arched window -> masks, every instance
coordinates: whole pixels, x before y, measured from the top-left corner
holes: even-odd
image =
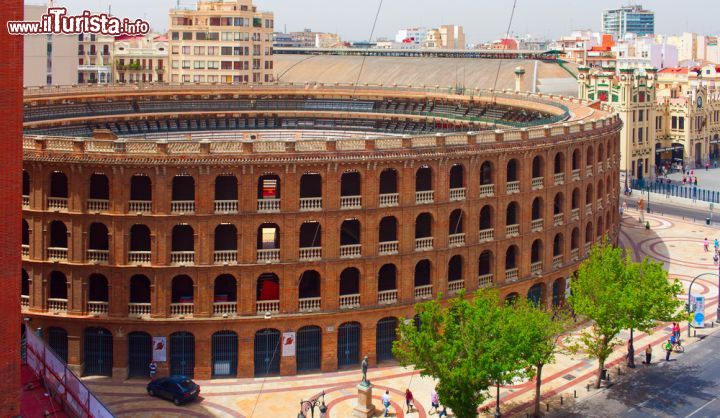
[[[539,283],[534,285],[529,289],[528,294],[528,300],[535,306],[540,306],[544,298],[543,296],[545,292],[544,291],[544,285]]]
[[[25,269],[22,269],[21,290],[21,295],[24,296],[28,296],[29,298],[30,292],[30,283],[29,276]]]
[[[537,197],[533,200],[532,207],[532,220],[542,220],[544,217],[544,203],[542,198],[541,197]]]
[[[237,211],[238,189],[238,179],[233,175],[226,174],[215,177],[215,199],[216,203],[215,211],[218,212],[229,213]],[[235,205],[230,204],[235,201]]]
[[[418,262],[415,267],[414,272],[414,286],[416,289],[425,286],[431,286],[431,272],[432,268],[430,260],[424,259]],[[430,287],[429,296],[432,296],[432,291]]]
[[[340,232],[340,243],[341,247],[351,245],[359,245],[361,241],[360,240],[360,236],[361,230],[360,225],[360,221],[356,219],[345,219],[341,225]]]
[[[532,243],[531,250],[531,264],[539,263],[542,264],[543,256],[543,245],[542,240],[538,239]]]
[[[585,236],[585,244],[587,245],[592,243],[593,241],[593,227],[592,222],[590,222],[586,225]]]
[[[449,235],[454,235],[461,234],[465,231],[463,226],[464,220],[463,211],[460,209],[456,209],[451,212],[449,219]]]
[[[233,314],[236,312],[237,290],[237,282],[234,276],[226,273],[215,278],[214,285],[214,293],[215,315],[229,314]]]
[[[507,176],[506,180],[508,183],[512,182],[519,181],[519,164],[518,160],[514,159],[512,159],[508,162],[507,167]]]
[[[590,167],[593,165],[594,157],[594,150],[592,146],[590,146],[587,148],[586,159],[586,167]]]
[[[426,165],[419,168],[416,173],[416,192],[429,191],[434,190],[433,185],[433,174],[432,169]]]
[[[322,198],[322,178],[320,174],[316,173],[306,173],[301,177],[300,182],[300,198],[303,199],[315,199]],[[301,200],[301,210],[303,207],[303,201]]]
[[[300,259],[305,261],[321,259],[322,236],[322,232],[320,223],[315,221],[309,221],[303,223],[300,228],[299,239]]]
[[[29,230],[29,226],[26,220],[24,218],[22,221],[22,239],[21,244],[24,246],[29,246],[29,235],[30,231]]]
[[[214,239],[215,262],[231,261],[234,262],[237,258],[237,228],[232,224],[220,224],[215,228]]]
[[[172,234],[171,262],[175,264],[192,264],[194,261],[194,232],[192,226],[185,224],[181,224],[173,227]]]
[[[383,170],[380,174],[379,183],[379,195],[385,195],[394,194],[398,193],[398,174],[396,170],[392,168],[388,168]],[[383,200],[381,197],[381,205],[383,204]],[[387,206],[391,206],[388,203]]]
[[[137,174],[132,176],[131,180],[130,189],[130,198],[131,202],[148,202],[152,201],[152,183],[150,177],[143,174]]]
[[[130,280],[130,304],[151,304],[151,291],[150,280],[146,276],[142,275],[133,275]]]
[[[54,198],[68,199],[68,181],[66,176],[63,172],[59,171],[55,171],[51,173],[50,180],[50,192],[49,197]]]
[[[489,205],[482,206],[480,213],[480,240],[489,240],[493,238],[494,218],[494,213],[493,207]]]
[[[65,300],[66,302],[68,298],[68,284],[66,276],[62,272],[54,271],[50,273],[49,299]]]
[[[581,168],[581,152],[578,148],[573,151],[572,162],[572,169],[573,171],[582,169]]]
[[[539,179],[544,177],[544,158],[538,155],[533,158],[532,167],[532,179]],[[535,186],[535,184],[532,185]]]
[[[382,218],[379,224],[379,228],[378,233],[380,243],[385,242],[397,242],[397,222],[396,218],[392,216]]]
[[[25,170],[22,171],[23,176],[22,191],[22,196],[27,197],[29,197],[30,193],[30,177],[29,173]]]
[[[480,186],[487,185],[493,185],[493,165],[491,161],[486,161],[481,164],[480,170]]]
[[[186,275],[182,275],[172,278],[171,303],[194,303],[194,284],[192,278]]]
[[[212,369],[211,378],[229,378],[236,377],[237,373],[238,357],[238,335],[234,332],[225,330],[216,332],[211,336],[211,349],[212,355],[211,359],[212,365]]]
[[[562,233],[559,233],[555,235],[553,242],[553,257],[562,256],[564,252],[564,238]]]
[[[340,275],[339,291],[341,302],[341,308],[350,308],[359,306],[360,288],[360,273],[357,268],[351,267],[343,270]],[[348,296],[356,296],[357,298],[351,298]]]
[[[91,175],[90,182],[89,199],[94,200],[100,200],[105,201],[109,200],[110,195],[109,188],[109,180],[105,174],[100,174],[96,173]],[[88,209],[93,209],[91,202],[88,202]]]
[[[301,274],[298,287],[298,296],[300,300],[300,306],[301,311],[314,310],[319,310],[319,298],[321,297],[321,278],[319,273],[313,269],[309,271],[305,271]],[[306,304],[307,305],[304,309],[302,299],[318,299],[314,303]]]
[[[516,245],[510,245],[506,251],[505,264],[505,269],[507,270],[514,269],[518,268],[518,255],[519,251]]]
[[[456,287],[458,283],[464,282],[464,278],[463,271],[464,273],[463,264],[464,264],[462,255],[455,255],[451,257],[448,263],[448,274],[447,278],[449,286],[449,290],[454,290],[451,288]]]
[[[576,226],[576,228],[573,228],[571,235],[571,250],[574,250],[579,249],[580,243],[580,239],[579,230]]]
[[[272,273],[263,273],[257,278],[256,295],[256,301],[279,301],[279,280],[278,276]]]
[[[360,173],[356,171],[349,171],[342,174],[341,179],[341,207],[345,209],[357,208],[361,208],[361,192],[362,182]]]
[[[463,166],[459,164],[456,164],[451,167],[450,171],[449,186],[450,190],[457,189],[461,189],[465,187],[464,178],[464,170]]]
[[[580,190],[577,188],[575,188],[572,193],[572,209],[579,209],[580,205]]]
[[[512,202],[507,206],[506,213],[506,225],[509,226],[518,225],[519,221],[519,207],[517,202]]]
[[[396,283],[397,270],[394,264],[384,264],[380,269],[378,273],[378,291],[380,292],[393,290],[397,290]]]
[[[63,222],[59,221],[52,221],[50,225],[50,247],[60,249],[67,249],[68,245],[68,233],[67,228]]]
[[[555,154],[554,161],[554,174],[560,174],[565,172],[565,157],[563,153],[559,152]]]
[[[433,222],[431,213],[422,213],[416,218],[415,229],[415,239],[423,238],[432,237],[432,224]]]
[[[174,176],[172,183],[172,202],[194,202],[195,198],[195,182],[192,176],[184,174]]]
[[[107,227],[101,223],[92,223],[89,228],[88,235],[88,250],[87,257],[89,262],[105,263],[108,261],[109,253],[109,236]]]

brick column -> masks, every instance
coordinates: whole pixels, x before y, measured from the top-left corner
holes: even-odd
[[[324,372],[329,372],[336,371],[338,367],[337,350],[337,343],[338,335],[336,326],[332,325],[325,325],[322,330],[321,369]]]

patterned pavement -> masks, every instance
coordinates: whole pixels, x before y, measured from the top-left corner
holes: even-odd
[[[295,417],[299,411],[300,400],[318,397],[323,390],[328,408],[328,417],[341,418],[350,417],[355,404],[360,374],[359,370],[262,379],[238,379],[199,381],[202,389],[202,400],[177,408],[169,402],[149,397],[145,392],[145,382],[140,380],[117,381],[105,378],[87,378],[88,385],[118,417],[236,417],[240,418],[261,417]],[[712,242],[716,236],[720,239],[720,229],[669,217],[661,218],[651,215],[645,216],[652,226],[649,232],[638,221],[638,213],[629,209],[624,217],[620,234],[620,245],[632,249],[637,259],[647,256],[664,262],[672,277],[677,277],[687,287],[694,276],[703,273],[715,273],[719,267],[712,261],[712,253],[705,253],[702,240],[706,237]],[[388,389],[392,398],[391,417],[425,418],[429,416],[430,393],[435,384],[431,379],[421,377],[416,371],[396,366],[370,368],[368,376],[374,386],[373,397],[377,409],[381,406],[380,396]],[[546,366],[543,371],[543,405],[548,402],[555,408],[563,397],[563,402],[570,402],[576,393],[579,398],[590,393],[586,385],[594,381],[596,362],[577,356],[559,354],[554,364]],[[528,381],[501,388],[501,406],[504,416],[524,416],[533,400],[535,381]],[[639,356],[650,343],[654,348],[654,362],[662,356],[660,345],[667,337],[670,328],[662,324],[653,334],[635,333],[635,349]],[[717,281],[711,278],[696,281],[693,293],[706,295],[706,316],[708,321],[715,319],[718,292]],[[614,378],[621,370],[619,366],[624,361],[625,347],[622,343],[609,360],[610,375]],[[405,410],[404,392],[409,387],[415,396],[415,409],[408,414]],[[495,404],[492,400],[481,407],[493,411]],[[626,341],[630,333],[624,331],[619,337]],[[493,416],[488,411],[480,416]],[[697,339],[691,338],[686,344],[692,343]],[[622,373],[629,373],[623,366]],[[710,332],[704,329],[700,334]]]

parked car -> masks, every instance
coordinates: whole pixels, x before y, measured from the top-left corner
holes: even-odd
[[[161,378],[151,381],[147,386],[147,393],[151,396],[155,396],[173,401],[176,406],[196,399],[200,392],[200,386],[187,377],[180,375],[173,376]]]

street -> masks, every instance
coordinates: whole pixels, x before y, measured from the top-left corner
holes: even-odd
[[[716,350],[720,344],[720,333],[713,333],[697,344],[689,346],[684,354],[672,354],[670,362],[666,362],[659,346],[654,347],[652,365],[647,367],[636,360],[639,370],[632,376],[606,390],[584,399],[567,410],[549,414],[550,417],[667,417],[695,418],[720,416],[720,350]]]
[[[666,215],[675,216],[704,223],[706,218],[709,217],[709,203],[698,202],[698,206],[692,207],[680,205],[674,202],[667,202],[665,198],[661,195],[653,194],[650,201],[650,208],[651,212],[662,216]],[[632,197],[620,196],[621,202],[627,202],[629,208],[634,208],[637,206],[637,202],[641,197],[647,201],[647,195],[641,195],[636,192]],[[720,208],[716,208],[712,220],[712,225],[720,225]]]

